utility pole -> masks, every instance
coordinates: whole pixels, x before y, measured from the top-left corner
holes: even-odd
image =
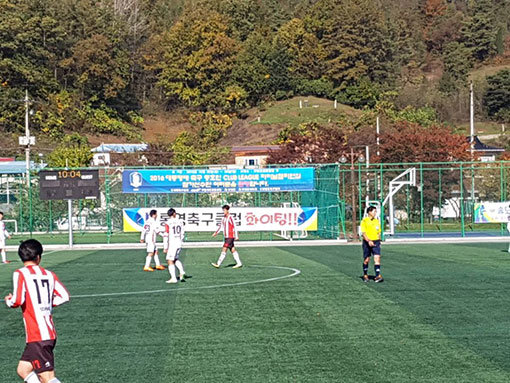
[[[474,117],[474,99],[473,82],[471,82],[470,85],[470,143],[471,159],[473,162],[474,158],[474,138],[475,134]]]
[[[376,135],[377,153],[378,158],[380,155],[379,147],[380,143],[379,137],[380,133],[380,123],[379,116],[377,116],[376,119]]]
[[[25,150],[26,160],[26,174],[27,186],[30,187],[30,144],[29,121],[29,105],[28,90],[26,90],[25,99],[24,98],[25,108],[25,134],[26,146]]]
[[[471,214],[474,215],[475,191],[475,179],[473,170],[474,154],[475,127],[474,116],[474,96],[473,83],[471,80],[470,87],[470,139],[471,165]],[[463,203],[463,201],[460,202]]]

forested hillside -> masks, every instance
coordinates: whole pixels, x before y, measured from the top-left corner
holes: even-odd
[[[57,146],[86,146],[90,137],[115,136],[120,141],[141,141],[145,120],[163,116],[180,116],[173,122],[183,128],[170,139],[155,139],[157,151],[169,151],[178,163],[215,162],[218,157],[216,147],[236,119],[243,119],[252,108],[265,108],[268,102],[288,99],[298,95],[327,98],[364,111],[357,121],[342,118],[330,122],[351,134],[373,124],[375,115],[381,115],[389,125],[404,122],[425,127],[436,124],[458,125],[468,118],[468,84],[470,71],[492,66],[502,69],[488,75],[475,77],[477,118],[502,122],[510,121],[510,72],[504,68],[510,63],[510,2],[503,0],[73,0],[0,0],[0,132],[4,138],[0,144],[5,154],[15,154],[18,150],[15,139],[24,129],[24,105],[21,101],[27,89],[32,102],[31,127],[42,143],[40,151],[47,155]],[[307,126],[296,129],[289,126],[282,139],[307,130]]]

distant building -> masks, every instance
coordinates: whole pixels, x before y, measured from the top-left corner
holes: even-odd
[[[148,149],[148,145],[144,143],[138,144],[104,144],[104,143],[91,150],[94,153],[92,161],[92,166],[107,166],[111,164],[111,154],[117,153],[115,154],[132,153],[145,151]]]
[[[475,156],[479,158],[481,162],[488,162],[495,161],[498,154],[502,154],[505,150],[501,148],[493,147],[485,144],[481,142],[478,136],[474,136],[474,140],[473,147]],[[470,142],[470,137],[467,137],[468,142]]]
[[[26,174],[26,161],[15,161],[14,158],[0,158],[0,204],[4,203],[11,204],[11,196],[17,193],[18,185],[26,182],[25,178]],[[45,163],[38,163],[30,160],[30,168],[32,171],[39,170],[47,166]]]
[[[12,160],[10,161],[4,160],[0,160],[0,176],[15,175],[26,175],[26,161],[16,161]],[[45,163],[37,163],[33,161],[30,161],[30,170],[38,170],[47,166]]]
[[[256,145],[254,146],[233,146],[231,151],[234,155],[235,159],[235,165],[239,166],[248,167],[257,167],[265,165],[269,156],[272,152],[280,150],[280,147],[277,145]]]

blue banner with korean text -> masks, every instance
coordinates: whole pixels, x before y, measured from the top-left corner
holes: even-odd
[[[226,192],[270,192],[293,191],[314,191],[314,167],[306,168],[272,168],[250,169],[151,169],[123,170],[123,193],[203,193]]]

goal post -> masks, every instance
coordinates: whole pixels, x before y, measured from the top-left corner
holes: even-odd
[[[290,231],[286,230],[282,230],[281,229],[280,234],[275,234],[278,236],[284,239],[291,241],[294,239],[304,239],[308,237],[308,231],[306,230]],[[296,202],[285,202],[280,205],[284,208],[300,208],[301,206]]]
[[[382,204],[384,206],[388,205],[389,227],[389,231],[384,234],[395,235],[395,226],[394,207],[393,198],[398,191],[405,185],[416,186],[416,168],[413,167],[406,170],[396,177],[390,181],[389,186],[389,192]]]

